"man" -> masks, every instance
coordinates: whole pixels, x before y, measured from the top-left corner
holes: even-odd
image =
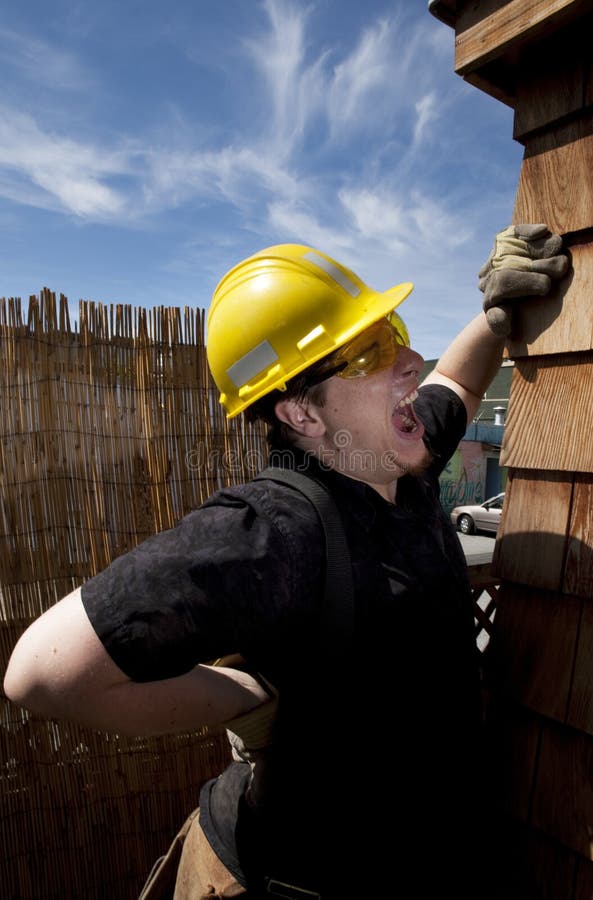
[[[355,616],[351,632],[337,638],[321,625],[326,559],[321,521],[309,500],[294,488],[268,479],[221,491],[172,530],[149,539],[53,607],[30,627],[16,646],[4,682],[9,698],[37,712],[127,734],[155,734],[226,722],[238,736],[242,757],[202,791],[199,816],[189,829],[174,897],[317,898],[427,896],[449,890],[459,897],[479,897],[477,864],[484,837],[480,830],[480,697],[471,601],[462,550],[438,500],[438,476],[455,449],[501,361],[504,337],[510,313],[501,301],[545,291],[567,268],[560,241],[542,226],[516,226],[501,233],[481,277],[485,309],[457,337],[418,391],[422,358],[410,348],[406,327],[394,310],[413,289],[408,283],[381,294],[371,290],[353,273],[317,250],[293,244],[269,248],[237,265],[217,286],[209,316],[208,359],[228,414],[247,413],[269,422],[272,456],[326,485],[339,511],[351,560]],[[251,672],[206,663],[239,652]]]

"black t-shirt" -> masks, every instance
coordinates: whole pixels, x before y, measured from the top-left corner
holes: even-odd
[[[365,484],[309,463],[315,475],[328,485],[341,514],[352,561],[355,599],[355,624],[351,645],[340,649],[340,661],[327,664],[319,626],[324,584],[324,538],[318,516],[306,497],[284,485],[262,480],[220,491],[173,529],[149,539],[83,586],[82,598],[89,617],[108,652],[124,672],[137,682],[172,677],[227,653],[239,652],[279,689],[281,697],[276,739],[266,772],[267,788],[264,806],[254,811],[244,800],[250,769],[238,762],[204,790],[201,800],[203,824],[214,849],[240,881],[258,885],[265,874],[337,897],[363,883],[378,860],[405,882],[409,875],[420,885],[415,896],[425,897],[435,885],[459,887],[474,858],[476,768],[478,750],[479,694],[471,601],[462,549],[438,499],[438,476],[463,435],[466,424],[465,408],[455,394],[442,386],[426,386],[415,403],[434,461],[423,477],[401,477],[394,506]]]

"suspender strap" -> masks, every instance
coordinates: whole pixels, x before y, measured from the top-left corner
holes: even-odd
[[[271,480],[288,485],[303,494],[315,508],[324,530],[326,555],[325,590],[322,621],[324,630],[329,639],[329,646],[339,651],[350,643],[354,630],[354,596],[351,561],[340,515],[335,503],[328,489],[319,481],[309,475],[289,469],[271,466],[256,475],[254,480]]]

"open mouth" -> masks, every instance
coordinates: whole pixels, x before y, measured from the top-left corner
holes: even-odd
[[[413,403],[418,398],[418,392],[415,390],[408,395],[400,400],[394,413],[393,418],[394,425],[398,431],[404,434],[414,434],[422,427],[414,412]]]

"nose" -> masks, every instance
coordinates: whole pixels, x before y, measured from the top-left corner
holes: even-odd
[[[401,377],[413,377],[418,378],[424,365],[424,361],[423,357],[411,348],[407,347],[402,347],[398,354],[394,368],[394,373]]]

